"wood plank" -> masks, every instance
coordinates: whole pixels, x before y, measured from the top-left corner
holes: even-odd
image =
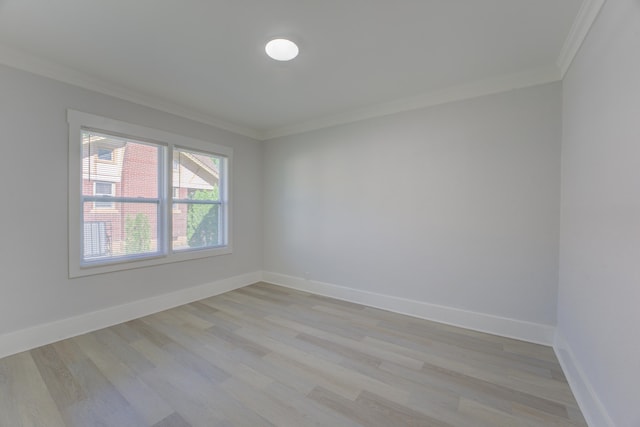
[[[53,345],[51,345],[34,349],[30,353],[34,360],[51,395],[59,408],[63,409],[76,402],[87,398],[87,394],[70,372],[68,367],[60,358]]]
[[[30,353],[24,352],[4,359],[0,360],[0,425],[32,427],[61,427],[65,425],[57,406],[40,373]]]
[[[174,409],[155,393],[156,392],[138,378],[135,372],[122,363],[91,335],[87,334],[74,339],[82,350],[97,367],[107,380],[111,382],[118,391],[140,415],[148,425],[156,424],[173,413]]]
[[[192,427],[181,415],[176,412],[173,413],[152,426],[153,427]]]

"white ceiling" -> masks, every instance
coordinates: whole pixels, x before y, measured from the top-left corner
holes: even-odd
[[[377,106],[391,105],[474,83],[522,76],[549,81],[561,79],[557,61],[583,0],[178,0],[0,0],[0,62],[9,63],[7,51],[12,53],[14,67],[18,54],[27,56],[32,64],[56,69],[55,76],[67,72],[108,90],[177,112],[257,137],[284,134],[307,124],[340,121],[337,117],[356,117],[358,111],[376,111]],[[297,41],[301,51],[299,57],[288,63],[274,62],[264,54],[264,43],[278,35]]]

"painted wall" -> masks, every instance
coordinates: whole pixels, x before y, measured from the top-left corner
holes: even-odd
[[[265,148],[264,217],[264,270],[367,291],[537,323],[555,325],[557,296],[561,114],[561,84],[555,83],[428,108],[268,141]]]
[[[0,251],[0,334],[178,290],[260,270],[262,266],[262,198],[261,194],[262,146],[257,141],[131,103],[6,67],[0,66],[0,120],[2,156],[0,179],[2,186],[2,223]],[[234,193],[234,254],[217,257],[69,280],[67,253],[68,242],[67,213],[68,130],[66,116],[66,108],[83,111],[229,146],[234,149],[233,189]]]
[[[640,380],[640,342],[638,331],[640,324],[640,2],[636,0],[615,0],[606,3],[564,80],[563,91],[562,206],[558,332],[573,354],[575,364],[584,376],[586,393],[596,393],[596,400],[585,397],[584,411],[592,411],[597,425],[607,425],[606,411],[617,427],[640,427],[640,412],[638,384]],[[599,412],[597,397],[605,406],[604,414]]]

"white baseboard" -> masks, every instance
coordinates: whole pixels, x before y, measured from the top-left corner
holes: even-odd
[[[554,342],[554,350],[573,393],[585,419],[590,427],[616,427],[606,409],[581,366],[578,362],[570,346],[562,334],[556,330]]]
[[[501,317],[483,313],[470,311],[387,295],[369,292],[321,282],[265,271],[263,275],[263,281],[290,288],[339,299],[416,317],[487,333],[549,346],[553,345],[554,333],[554,326]]]
[[[0,336],[0,358],[48,344],[61,340],[121,323],[195,301],[217,295],[261,281],[262,273],[259,271],[236,276],[189,288],[88,313],[47,323],[8,333]]]

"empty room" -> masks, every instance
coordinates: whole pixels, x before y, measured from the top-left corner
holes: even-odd
[[[170,0],[0,0],[0,127],[2,134],[3,225],[0,264],[0,427],[374,426],[477,427],[640,427],[640,0],[400,0],[396,1]]]

